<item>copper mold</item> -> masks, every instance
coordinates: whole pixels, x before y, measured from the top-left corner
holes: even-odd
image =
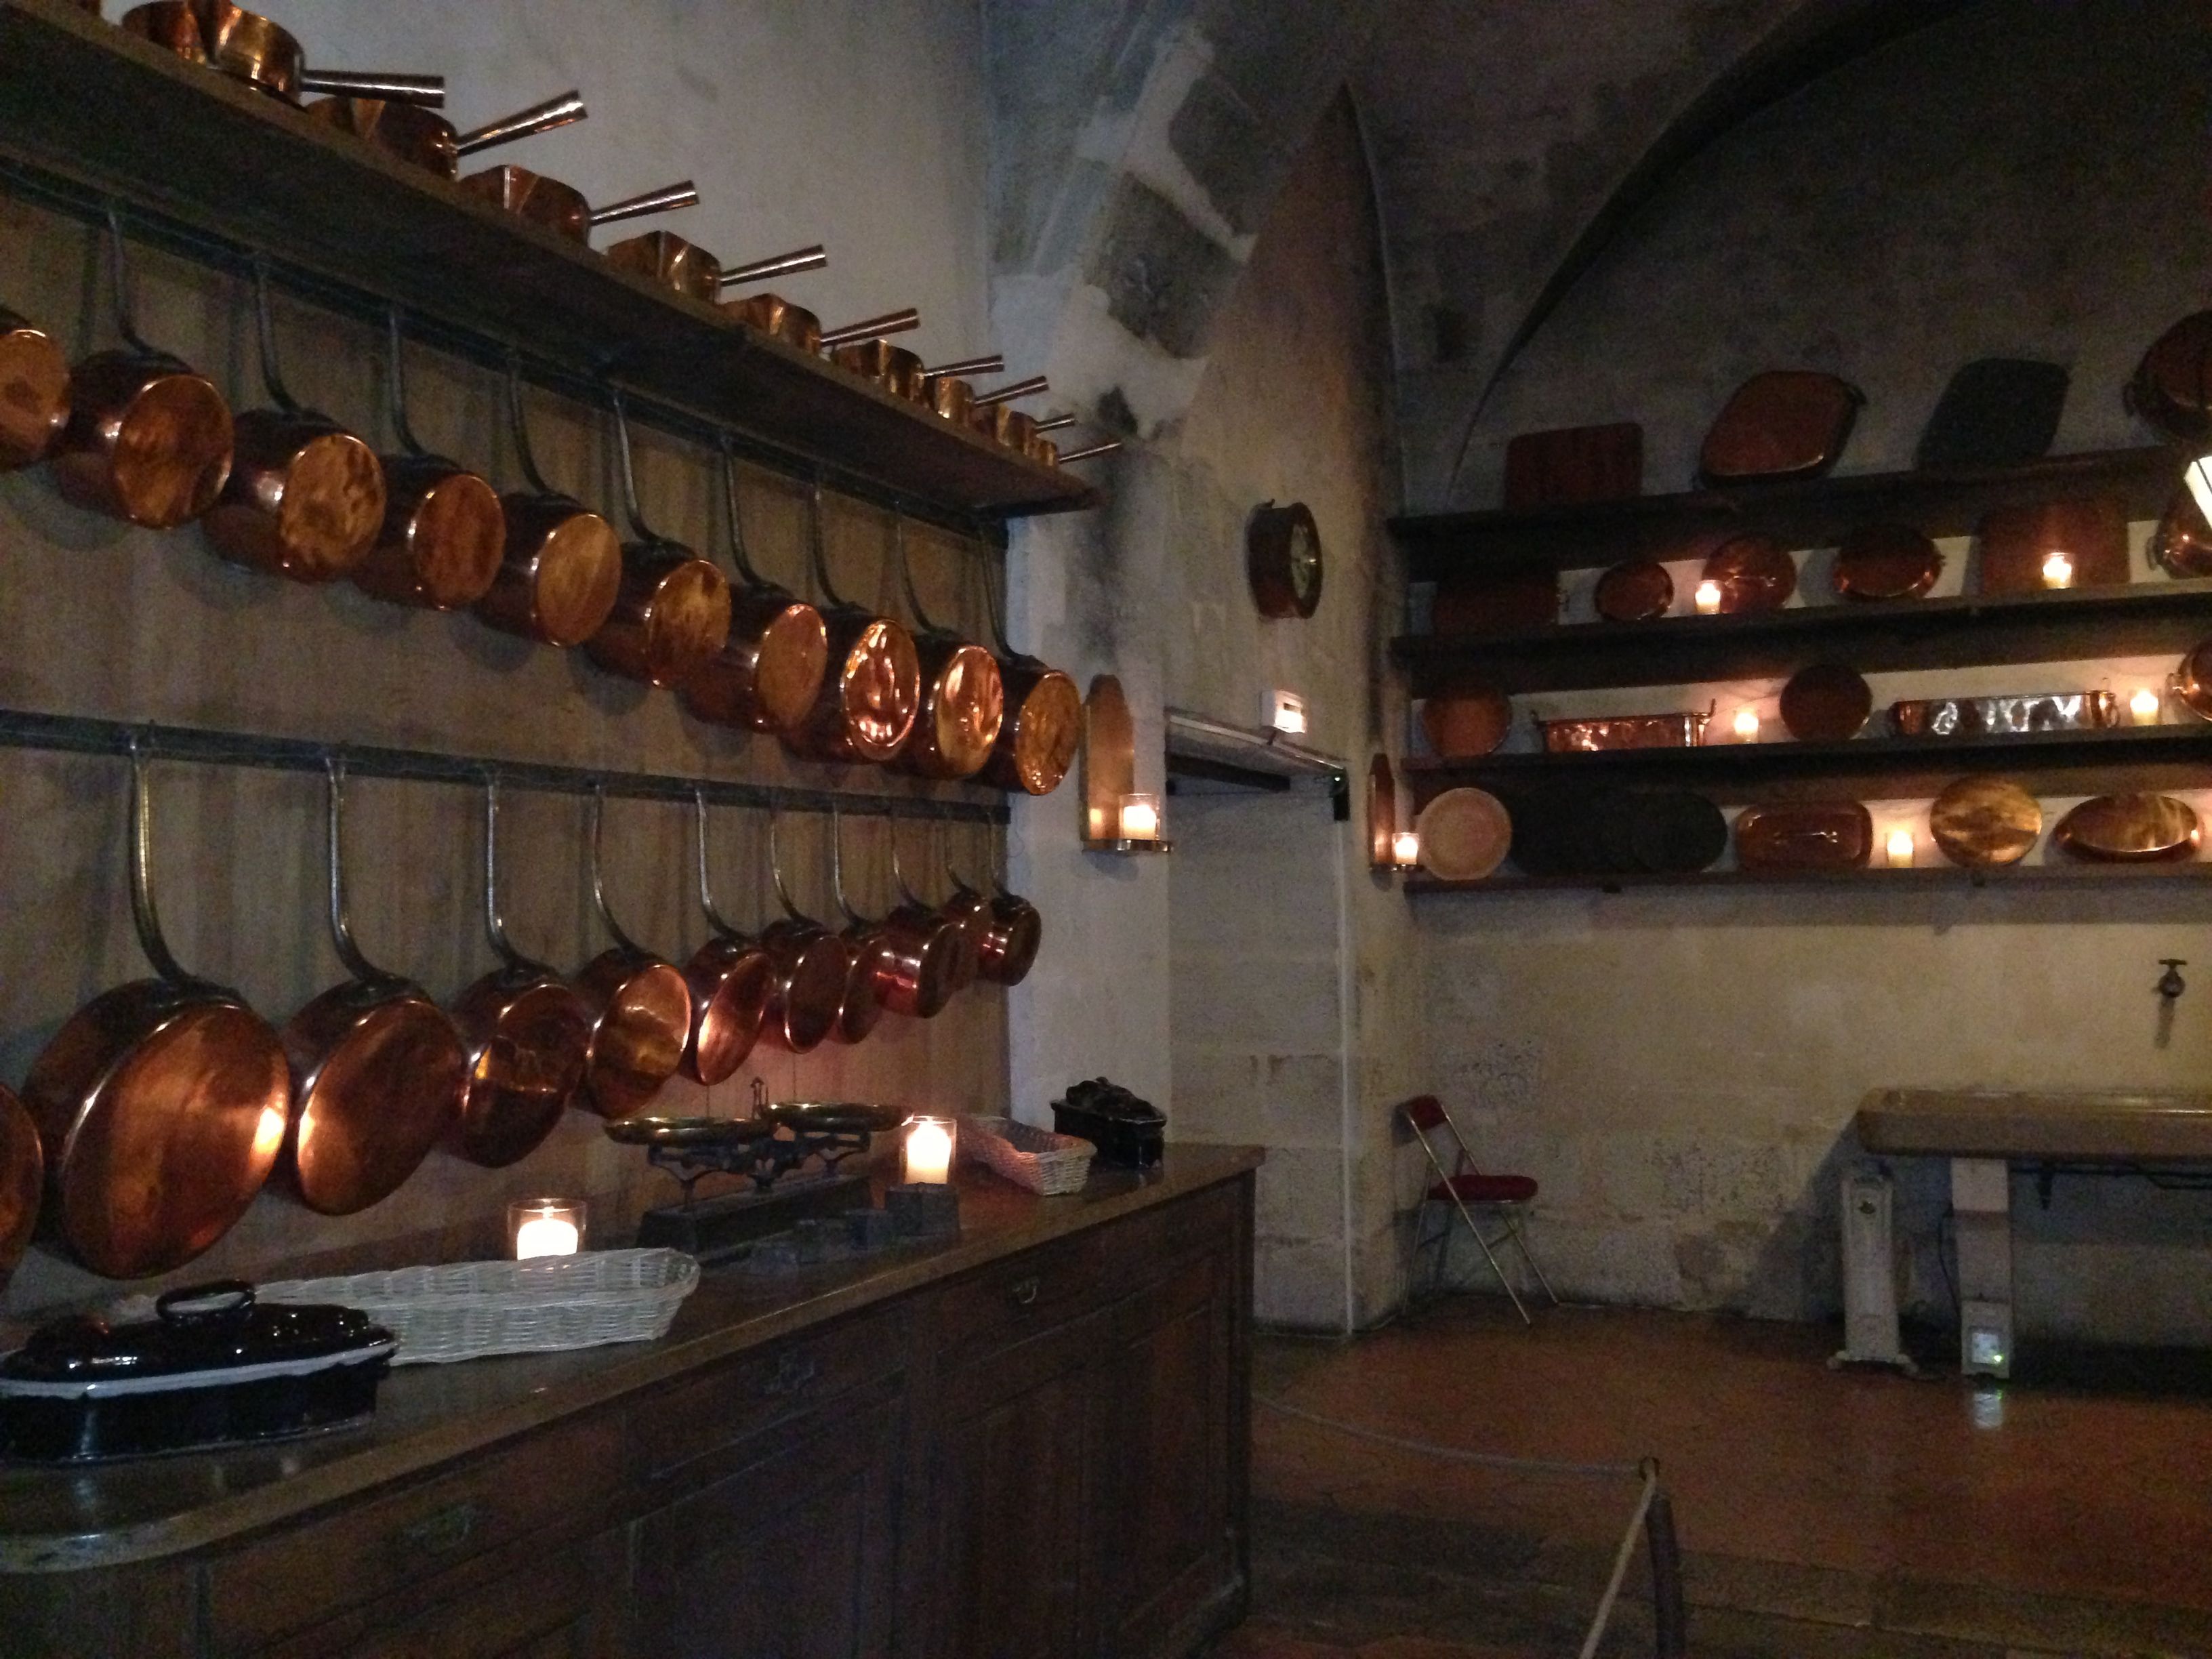
[[[1873,694],[1863,677],[1845,665],[1817,663],[1798,672],[1788,681],[1779,698],[1779,710],[1784,726],[1800,742],[1841,742],[1855,738],[1864,726],[1872,709]]]
[[[1769,611],[1782,607],[1796,591],[1797,578],[1795,562],[1776,539],[1756,532],[1731,537],[1711,553],[1703,568],[1702,580],[1718,584],[1721,614]]]
[[[1869,864],[1874,847],[1874,825],[1869,811],[1858,802],[1840,802],[1755,806],[1739,815],[1734,828],[1739,866],[1747,870],[1788,872],[1860,869]]]
[[[2082,692],[1901,701],[1892,705],[1888,717],[1896,735],[1960,738],[2108,729],[2120,724],[2123,710],[2119,696],[2108,690]]]
[[[1595,606],[1602,619],[1618,623],[1651,621],[1665,616],[1674,603],[1674,587],[1672,577],[1663,565],[1655,561],[1643,560],[1616,565],[1604,573],[1595,590]]]
[[[1573,752],[1634,749],[1699,747],[1714,710],[1710,707],[1704,712],[1555,720],[1536,719],[1535,723],[1547,752]]]
[[[1494,685],[1463,684],[1425,699],[1420,715],[1422,730],[1436,756],[1449,759],[1478,759],[1496,750],[1510,732],[1512,715],[1510,701],[1504,691]]]

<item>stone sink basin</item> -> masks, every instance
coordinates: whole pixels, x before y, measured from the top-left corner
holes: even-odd
[[[2001,1090],[1892,1089],[1869,1091],[1856,1116],[1858,1136],[1869,1152],[1971,1158],[2075,1160],[2212,1160],[2212,1093],[2143,1091],[2077,1091]]]

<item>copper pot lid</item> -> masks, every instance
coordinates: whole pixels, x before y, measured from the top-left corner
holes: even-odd
[[[443,457],[428,453],[416,439],[410,423],[401,316],[396,306],[387,313],[388,387],[392,418],[401,451],[382,459],[387,495],[385,520],[368,556],[352,573],[357,586],[392,602],[444,611],[475,604],[489,592],[499,574],[506,543],[506,515],[498,493],[485,478]]]
[[[658,687],[675,686],[704,668],[723,647],[728,636],[731,597],[727,580],[717,567],[687,550],[669,545],[641,557],[639,549],[625,549],[626,583],[639,589],[641,617],[641,646],[635,677]],[[605,628],[586,647],[607,637]]]
[[[107,350],[76,365],[70,380],[70,417],[52,454],[54,477],[63,494],[75,502],[151,529],[173,529],[204,515],[216,501],[230,471],[234,426],[228,405],[212,385],[178,360],[157,354]]]
[[[2191,491],[2185,487],[2175,490],[2160,522],[2151,544],[2152,559],[2172,576],[2184,579],[2212,576],[2212,532]]]
[[[1665,616],[1674,602],[1674,579],[1663,565],[1652,560],[1638,560],[1617,565],[1606,571],[1595,586],[1595,604],[1599,615],[1606,620],[1620,623],[1649,621]]]
[[[605,623],[619,596],[623,572],[622,545],[617,533],[604,518],[565,496],[509,495],[501,501],[508,528],[501,571],[478,609],[488,621],[557,647],[570,648],[586,643]]]
[[[536,1150],[557,1126],[581,1085],[592,1030],[590,1012],[576,993],[548,971],[528,964],[510,966],[476,983],[455,1008],[471,1044],[470,1071],[462,1110],[450,1142],[458,1155],[484,1168],[507,1167]],[[470,1018],[472,1002],[484,1009],[481,1024]]]
[[[1866,679],[1845,665],[1826,663],[1809,665],[1796,673],[1786,684],[1779,698],[1781,717],[1790,734],[1801,742],[1841,742],[1855,738],[1864,726],[1873,708],[1873,696]]]
[[[896,622],[873,617],[860,623],[837,665],[834,689],[838,737],[852,758],[880,763],[894,758],[911,733],[918,716],[921,695],[919,660],[911,635]]]
[[[1423,731],[1434,753],[1445,759],[1472,759],[1486,756],[1497,750],[1509,734],[1513,717],[1508,696],[1494,685],[1464,684],[1424,700],[1420,719]]]
[[[1476,787],[1447,789],[1428,803],[1417,817],[1422,867],[1442,880],[1478,881],[1492,874],[1503,862],[1512,843],[1512,819],[1505,805],[1495,796]]]
[[[990,758],[1006,716],[1005,688],[997,660],[984,647],[967,641],[930,641],[927,649],[929,659],[923,690],[924,702],[914,733],[900,758],[924,775],[946,779],[969,778]]]
[[[36,1125],[15,1092],[0,1085],[0,1291],[28,1247],[39,1218],[45,1181],[45,1163]]]
[[[1840,544],[1832,572],[1832,584],[1837,595],[1852,600],[1887,601],[1923,597],[1941,577],[1944,560],[1932,539],[1916,528],[1901,524],[1879,523],[1854,528]]]
[[[1873,820],[1865,805],[1856,802],[1789,804],[1748,808],[1737,817],[1734,829],[1739,866],[1747,870],[1795,872],[1864,868],[1870,860],[1874,841]]]
[[[2185,802],[2156,793],[2129,793],[2095,798],[2078,804],[2063,817],[2053,831],[2053,842],[2069,854],[2085,860],[2108,862],[2156,862],[2187,860],[2196,856],[2201,836],[2198,815]]]
[[[1778,609],[1795,593],[1797,580],[1795,562],[1777,540],[1763,534],[1747,533],[1730,538],[1712,552],[1703,567],[1702,580],[1717,584],[1720,593],[1719,611],[1723,614],[1764,611]]]
[[[1990,776],[1962,778],[1946,787],[1935,799],[1930,811],[1930,831],[1940,849],[1954,863],[1971,867],[1989,867],[2017,863],[2033,849],[2040,834],[2043,813],[2035,798],[2016,783]]]
[[[0,470],[22,467],[43,459],[67,427],[70,411],[70,366],[52,337],[13,313],[0,307]]]
[[[1083,711],[1081,694],[1070,676],[1054,669],[1036,678],[1002,726],[997,755],[1006,759],[1006,777],[994,779],[1036,797],[1049,794],[1063,781],[1074,760],[1080,739]]]

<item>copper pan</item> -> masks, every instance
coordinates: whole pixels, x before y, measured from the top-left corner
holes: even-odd
[[[969,423],[973,428],[1003,446],[1027,454],[1038,440],[1036,418],[1012,408],[1012,403],[1049,390],[1048,379],[1041,374],[973,396]]]
[[[823,333],[817,315],[770,292],[718,301],[722,311],[754,330],[774,335],[810,356],[819,354]],[[717,271],[716,293],[827,266],[826,251],[818,244]]]
[[[941,910],[963,921],[976,952],[978,979],[1006,987],[1020,983],[1032,967],[1042,941],[1042,916],[1034,905],[1006,887],[1003,874],[994,875],[989,896],[970,887],[952,867],[948,852],[945,872],[955,890]]]
[[[604,1117],[617,1120],[633,1115],[647,1105],[681,1065],[691,1034],[693,1009],[684,975],[672,965],[635,943],[616,921],[607,900],[603,868],[605,790],[600,785],[591,796],[589,840],[590,877],[594,906],[614,944],[586,966],[574,981],[592,1015],[592,1036],[584,1085],[590,1105]]]
[[[33,1062],[21,1094],[46,1156],[45,1224],[90,1271],[115,1279],[149,1277],[179,1267],[206,1250],[243,1215],[275,1165],[284,1140],[290,1079],[277,1034],[234,992],[189,974],[179,966],[161,935],[151,874],[152,817],[146,757],[132,745],[131,878],[136,931],[156,975],[105,992],[72,1016]]]
[[[547,483],[535,461],[522,404],[519,366],[511,359],[507,376],[508,412],[519,465],[529,489],[502,497],[505,537],[501,562],[490,588],[476,606],[477,614],[492,627],[564,648],[583,644],[602,627],[616,603],[623,574],[620,539],[604,518]]]
[[[734,1075],[760,1036],[770,994],[773,966],[767,950],[726,921],[719,911],[711,890],[708,851],[708,818],[705,788],[694,788],[696,872],[700,905],[713,933],[693,954],[684,970],[691,1000],[692,1019],[682,1062],[684,1075],[709,1088]]]
[[[693,715],[714,724],[770,732],[790,731],[804,721],[819,694],[827,665],[827,629],[817,608],[759,577],[746,550],[732,445],[726,433],[720,445],[721,481],[730,531],[731,555],[743,585],[731,592],[731,627],[720,652],[678,686],[680,696]]]
[[[483,1167],[505,1167],[532,1153],[551,1133],[581,1086],[592,1036],[592,1015],[580,996],[551,969],[525,957],[510,943],[500,913],[498,877],[499,783],[493,776],[485,784],[484,918],[487,935],[502,965],[471,984],[456,1000],[451,1010],[469,1050],[469,1076],[461,1112],[447,1143],[456,1155]]]
[[[848,923],[841,936],[847,948],[848,964],[838,1018],[830,1035],[835,1041],[849,1045],[864,1041],[878,1026],[885,1010],[880,986],[896,966],[885,922],[866,919],[848,902],[843,877],[842,816],[834,805],[830,811],[832,891],[836,906]]]
[[[613,391],[610,397],[617,426],[621,480],[629,525],[636,539],[622,547],[622,574],[615,603],[605,623],[585,644],[587,653],[602,669],[658,688],[680,685],[706,668],[722,653],[731,628],[732,602],[728,581],[718,568],[690,549],[652,531],[641,519],[635,477],[632,447],[623,396]]]
[[[111,211],[108,221],[117,324],[126,347],[97,353],[76,365],[70,374],[69,419],[49,453],[57,487],[73,503],[153,529],[172,528],[202,516],[214,505],[231,470],[234,428],[229,407],[214,385],[180,361],[145,343],[134,327],[128,271],[119,219]]]
[[[893,875],[903,902],[890,912],[883,927],[883,939],[889,950],[886,968],[881,972],[878,984],[884,1004],[891,1011],[911,1018],[931,1018],[940,1013],[956,993],[975,981],[977,963],[976,944],[963,917],[950,915],[918,895],[905,877],[901,861],[897,818],[889,820]]]
[[[328,921],[334,945],[350,976],[297,1011],[282,1033],[293,1079],[293,1103],[281,1166],[290,1190],[310,1209],[329,1216],[351,1214],[379,1202],[403,1184],[459,1120],[469,1076],[469,1056],[453,1020],[416,985],[372,965],[353,939],[343,878],[343,766],[334,759],[327,768]]]
[[[2203,720],[2212,720],[2212,638],[2206,639],[2192,648],[2169,678],[2169,690],[2189,712]]]
[[[447,89],[443,76],[377,73],[349,73],[310,70],[298,39],[270,20],[222,0],[160,0],[129,9],[119,21],[124,29],[165,47],[191,62],[206,65],[282,100],[296,104],[303,92],[367,96],[436,107],[443,105]]]
[[[834,1034],[843,1013],[852,955],[845,940],[801,914],[792,900],[781,867],[776,813],[771,807],[769,818],[769,865],[774,890],[785,916],[763,929],[759,939],[772,962],[770,987],[762,1035],[773,1046],[798,1054],[811,1052]]]
[[[982,570],[1002,687],[1005,713],[993,750],[980,775],[984,781],[1036,796],[1048,795],[1059,787],[1073,763],[1080,739],[1084,708],[1080,691],[1070,676],[1010,647],[1006,627],[1002,599],[993,580],[995,561],[987,557]]]
[[[914,732],[895,762],[900,769],[927,778],[949,781],[972,777],[989,759],[1005,719],[1005,689],[998,662],[988,650],[933,623],[922,610],[906,551],[903,516],[893,514],[894,556],[905,593],[918,629],[915,638],[921,697]]]
[[[35,1231],[45,1182],[45,1161],[36,1127],[17,1095],[0,1085],[0,1293],[3,1293],[14,1270],[21,1261]]]
[[[387,495],[382,469],[374,448],[324,414],[301,407],[288,392],[279,373],[270,305],[268,265],[257,260],[254,281],[255,315],[262,378],[272,406],[237,416],[234,460],[221,495],[204,522],[207,539],[219,555],[234,562],[305,583],[322,583],[348,574],[367,557],[383,526]]]
[[[14,312],[0,307],[0,471],[17,469],[45,459],[67,427],[70,410],[70,372],[67,362],[52,337]]]
[[[587,118],[588,112],[578,94],[573,90],[464,134],[445,118],[416,104],[373,97],[346,96],[329,98],[308,106],[308,112],[403,161],[453,179],[458,178],[462,157]]]
[[[658,229],[610,245],[603,252],[610,265],[641,276],[655,286],[704,302],[713,303],[719,292],[720,263],[711,252],[673,233]]]
[[[799,726],[782,734],[787,746],[800,755],[823,760],[884,763],[895,757],[910,738],[917,719],[921,696],[920,665],[913,638],[901,624],[839,599],[829,580],[822,528],[822,490],[817,480],[812,489],[810,538],[816,579],[828,604],[822,614],[827,634],[827,673],[812,709]]]
[[[392,423],[401,450],[382,457],[387,501],[384,521],[370,553],[351,574],[356,585],[374,596],[392,602],[441,611],[475,604],[484,597],[498,577],[506,541],[506,516],[498,493],[483,477],[423,447],[415,437],[409,414],[400,313],[394,307],[388,314],[389,381]]]
[[[503,164],[461,178],[459,185],[465,191],[575,242],[588,243],[591,231],[602,226],[696,205],[701,198],[693,181],[687,179],[636,195],[594,210],[580,191],[562,181],[512,164]]]
[[[941,417],[957,425],[966,425],[973,413],[975,392],[968,376],[1003,372],[1006,364],[1002,355],[992,354],[924,369],[916,398]]]
[[[918,382],[922,366],[918,356],[888,345],[887,337],[918,328],[921,316],[917,309],[908,307],[836,329],[819,331],[818,345],[837,366],[883,385],[896,396],[911,397],[911,386]]]

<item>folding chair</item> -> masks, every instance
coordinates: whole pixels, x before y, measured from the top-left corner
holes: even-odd
[[[1528,1246],[1524,1229],[1528,1207],[1539,1192],[1536,1180],[1522,1175],[1486,1175],[1476,1169],[1465,1138],[1436,1096],[1424,1095],[1403,1102],[1397,1109],[1421,1146],[1437,1177],[1424,1194],[1417,1224],[1413,1258],[1417,1264],[1420,1251],[1432,1243],[1437,1249],[1431,1289],[1441,1281],[1452,1214],[1455,1211],[1526,1325],[1533,1322],[1520,1294],[1498,1258],[1496,1250],[1510,1241],[1553,1306],[1560,1302]],[[1448,1169],[1431,1137],[1439,1127],[1449,1134],[1457,1153]],[[1498,1218],[1504,1230],[1487,1237],[1477,1218],[1477,1211]],[[1443,1224],[1433,1239],[1428,1237],[1426,1222],[1431,1206],[1439,1206]]]

